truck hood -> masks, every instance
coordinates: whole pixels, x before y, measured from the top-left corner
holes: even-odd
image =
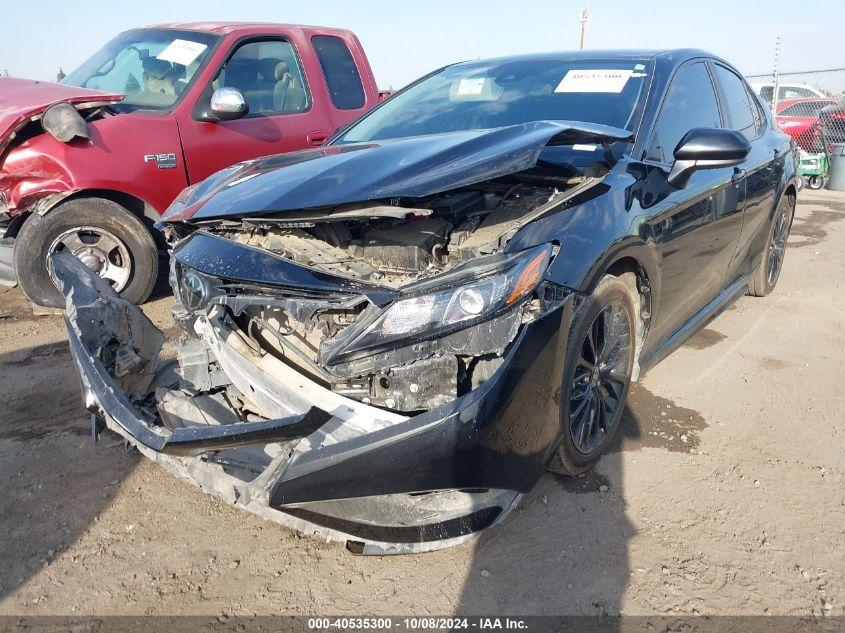
[[[89,104],[118,102],[123,99],[123,95],[106,93],[100,91],[48,82],[10,78],[0,78],[0,155],[14,137],[15,133],[32,118],[39,115],[52,105],[61,102],[76,104]]]
[[[162,217],[162,222],[198,221],[252,216],[395,197],[422,197],[518,172],[535,167],[543,148],[550,144],[605,143],[630,140],[633,135],[627,130],[596,124],[571,121],[537,121],[507,127],[437,134],[373,143],[340,144],[248,161],[221,171],[182,193]]]

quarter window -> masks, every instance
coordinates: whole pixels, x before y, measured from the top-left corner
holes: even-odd
[[[646,159],[667,163],[672,161],[675,148],[688,131],[694,128],[720,128],[721,124],[718,106],[710,77],[704,62],[694,62],[681,67],[672,80],[655,126],[650,147],[646,155]]]
[[[283,40],[251,41],[240,46],[224,66],[213,83],[213,88],[230,87],[240,90],[246,99],[250,114],[266,115],[302,112],[308,108],[309,99],[301,67],[291,44]]]
[[[345,42],[340,38],[333,36],[313,36],[312,42],[321,67],[332,102],[337,109],[344,110],[357,109],[363,107],[365,103],[365,94],[359,73],[354,60]]]
[[[759,113],[751,102],[743,80],[733,72],[717,63],[714,65],[716,79],[722,96],[727,118],[727,126],[740,132],[750,140],[758,137],[759,127]]]

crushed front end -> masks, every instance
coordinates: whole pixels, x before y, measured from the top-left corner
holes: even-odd
[[[185,334],[170,344],[137,307],[121,299],[73,257],[54,255],[53,266],[67,300],[67,324],[89,411],[146,455],[178,475],[236,505],[294,529],[345,542],[353,552],[379,554],[424,551],[457,544],[501,520],[541,476],[560,439],[559,406],[563,359],[574,294],[545,278],[558,246],[550,242],[516,252],[507,251],[508,240],[526,223],[554,209],[565,208],[573,196],[594,184],[589,178],[576,178],[566,187],[496,181],[435,195],[213,221],[167,223],[166,231],[173,246],[170,279],[176,298],[173,315]]]

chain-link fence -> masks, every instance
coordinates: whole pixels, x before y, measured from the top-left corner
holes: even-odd
[[[823,187],[830,173],[831,164],[845,153],[845,49],[818,33],[812,34],[789,34],[772,43],[767,64],[764,51],[759,49],[755,65],[759,68],[769,64],[771,72],[746,73],[746,77],[754,90],[769,106],[780,129],[794,138],[801,151],[799,170],[803,177],[803,182],[813,188]]]
[[[769,105],[780,128],[795,139],[801,149],[808,152],[823,152],[825,141],[829,144],[845,142],[845,67],[812,69],[764,74],[746,75],[753,88]]]

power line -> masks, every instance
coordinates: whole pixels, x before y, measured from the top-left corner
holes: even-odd
[[[816,70],[800,71],[778,72],[777,75],[782,76],[816,74],[845,71],[845,67],[839,67],[837,68],[833,68]],[[766,73],[745,75],[746,78],[758,78],[769,77],[773,75],[773,72]]]

